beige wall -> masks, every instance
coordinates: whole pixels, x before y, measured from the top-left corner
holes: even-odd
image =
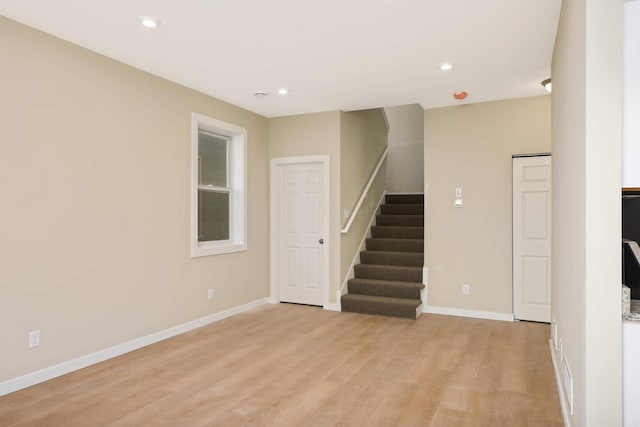
[[[341,201],[342,210],[347,209],[351,212],[356,204],[371,174],[387,145],[387,132],[386,123],[381,109],[375,109],[341,113],[340,132],[341,137],[340,141]],[[343,215],[343,224],[346,222]]]
[[[340,166],[340,173],[341,223],[343,227],[348,222],[344,215],[346,209],[350,215],[360,197],[362,192],[387,145],[387,129],[385,120],[381,109],[375,109],[341,113]],[[348,233],[341,235],[341,283],[344,281],[362,240],[367,231],[367,227],[379,200],[384,190],[385,176],[385,166],[384,164],[370,189]]]
[[[573,376],[574,388],[574,414],[568,418],[572,426],[587,426],[622,425],[621,374],[620,234],[621,118],[622,36],[622,2],[591,0],[564,0],[562,7],[552,66],[553,90],[552,115],[553,161],[553,225],[552,315],[557,321],[558,336],[563,342],[562,350]],[[554,355],[560,360],[559,348]]]
[[[512,205],[511,162],[513,154],[549,152],[550,148],[550,100],[548,96],[542,96],[426,110],[424,114],[426,223],[425,238],[425,264],[429,269],[428,304],[434,306],[512,314],[512,238],[511,219]],[[454,208],[455,187],[463,187],[463,208]],[[465,296],[462,292],[462,284],[470,284],[470,294]]]
[[[419,104],[403,105],[405,106],[388,107],[384,109],[390,126],[389,137],[389,147],[386,188],[389,193],[408,193],[424,191],[424,110]]]
[[[340,178],[340,111],[299,115],[269,119],[269,158],[317,155],[328,155],[330,163],[330,246],[329,250],[330,258],[330,270],[329,274],[330,290],[330,301],[335,302],[335,292],[340,286]]]
[[[265,118],[187,89],[0,17],[1,62],[0,75],[0,186],[2,220],[0,224],[0,340],[2,347],[0,382],[192,320],[268,296],[268,201],[267,148],[268,124]],[[248,128],[248,252],[191,259],[189,255],[189,196],[190,116],[192,111]],[[41,347],[27,350],[28,331],[41,329]],[[214,288],[215,300],[207,301],[207,288]]]
[[[298,115],[269,119],[269,158],[317,155],[328,155],[330,160],[330,249],[329,297],[331,303],[336,303],[336,291],[340,289],[343,279],[356,251],[374,207],[370,196],[348,235],[341,235],[340,231],[346,220],[342,214],[345,208],[351,210],[355,204],[386,144],[386,128],[380,110],[375,109],[348,113],[337,111]],[[379,198],[382,191],[383,179],[377,181],[372,190]]]
[[[640,188],[640,123],[637,119],[640,114],[640,0],[624,2],[624,38],[623,43],[624,47],[623,94],[623,146],[622,183],[623,187]]]

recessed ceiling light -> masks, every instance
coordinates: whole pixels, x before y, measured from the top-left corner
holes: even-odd
[[[549,94],[550,93],[552,92],[552,83],[551,78],[549,78],[542,81],[541,84]]]
[[[283,95],[287,95],[288,93],[288,89],[284,88],[280,88],[279,90],[278,88],[278,94]]]
[[[142,25],[147,28],[155,28],[159,26],[160,22],[157,18],[149,16],[143,16],[139,18]]]
[[[454,66],[450,63],[444,63],[440,65],[440,69],[443,71],[448,71],[452,69],[453,67]]]
[[[264,91],[255,91],[253,94],[254,96],[259,97],[264,97],[268,95],[268,92]]]

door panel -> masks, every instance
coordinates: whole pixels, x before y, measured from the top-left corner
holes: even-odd
[[[535,304],[544,305],[549,303],[549,295],[547,286],[539,286],[540,283],[548,284],[548,279],[550,272],[548,267],[549,263],[548,257],[530,256],[522,256],[523,263],[522,270],[523,300],[530,304]]]
[[[546,210],[549,203],[549,193],[538,191],[528,191],[522,193],[523,209],[523,239],[528,240],[538,239],[539,240],[544,240],[548,239],[547,231],[549,230],[546,215]]]
[[[514,315],[516,319],[546,322],[550,322],[551,270],[551,156],[546,156],[513,158],[513,297]]]
[[[324,253],[320,240],[324,237],[322,234],[324,209],[323,166],[320,162],[299,164],[284,165],[279,168],[279,186],[278,231],[278,284],[280,301],[316,305],[323,305],[323,294],[324,272],[322,268]]]

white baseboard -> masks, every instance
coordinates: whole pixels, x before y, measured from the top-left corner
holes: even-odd
[[[340,312],[341,310],[341,306],[339,303],[336,303],[332,304],[328,304],[323,307],[323,309],[329,311],[333,311]]]
[[[332,303],[328,304],[323,307],[324,310],[341,312],[341,296],[346,294],[348,292],[347,291],[346,287],[340,288],[342,289],[336,291],[336,303]]]
[[[145,336],[62,363],[11,379],[0,383],[0,396],[8,394],[86,367],[121,355],[158,342],[210,324],[253,309],[269,303],[269,298],[263,298],[234,308],[217,313]]]
[[[506,313],[482,311],[471,310],[424,305],[424,313],[465,317],[494,320],[514,322],[514,317],[512,313]]]
[[[569,410],[562,385],[562,379],[556,357],[556,353],[554,347],[553,341],[550,338],[549,343],[550,352],[553,366],[560,404],[563,416],[564,423],[565,427],[570,427]]]

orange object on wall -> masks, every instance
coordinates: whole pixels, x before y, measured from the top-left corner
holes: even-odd
[[[462,91],[453,94],[454,99],[459,100],[464,100],[466,97],[467,99],[468,94],[466,91]]]

